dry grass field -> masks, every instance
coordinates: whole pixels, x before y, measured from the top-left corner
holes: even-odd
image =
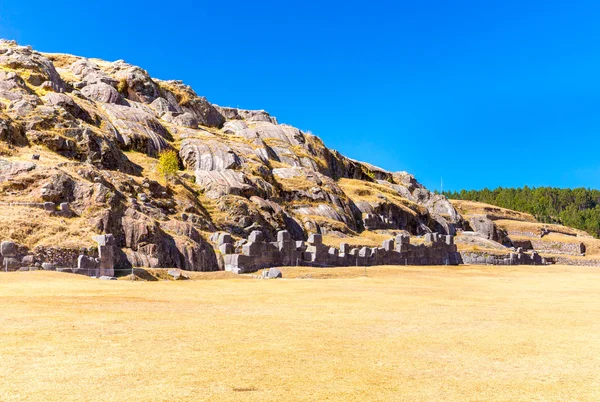
[[[563,267],[466,267],[369,267],[365,278],[363,268],[324,269],[284,268],[285,280],[234,279],[221,275],[219,280],[198,280],[178,282],[101,281],[68,274],[45,272],[0,273],[0,401],[187,401],[249,400],[254,401],[348,401],[518,401],[600,401],[600,268]]]

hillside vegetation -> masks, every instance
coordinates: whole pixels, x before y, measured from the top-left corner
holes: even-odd
[[[548,187],[530,188],[526,186],[522,188],[504,188],[500,187],[492,190],[486,188],[482,190],[464,190],[444,193],[449,199],[476,201],[531,214],[540,222],[559,224],[583,230],[596,237],[600,237],[600,191],[585,188],[565,189]]]

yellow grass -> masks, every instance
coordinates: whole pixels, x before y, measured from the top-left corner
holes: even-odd
[[[425,209],[421,206],[407,199],[400,196],[398,192],[384,185],[360,180],[343,178],[338,180],[339,187],[354,201],[364,201],[377,203],[381,203],[383,200],[376,195],[384,195],[389,202],[394,204],[406,212],[412,215],[415,215],[417,210],[420,213],[426,213]]]
[[[496,225],[508,231],[510,236],[510,231],[531,232],[537,234],[541,234],[542,229],[546,229],[569,235],[591,237],[589,234],[581,230],[560,225],[539,223],[535,222],[525,222],[505,219],[495,220]]]
[[[1,206],[0,211],[0,231],[2,240],[12,240],[31,248],[38,246],[59,246],[63,248],[79,249],[97,244],[91,238],[97,234],[86,218],[67,218],[55,215],[41,209],[36,208],[9,206]]]
[[[466,267],[457,268],[435,267],[371,267],[364,278],[364,268],[324,269],[296,269],[300,276],[329,274],[329,280],[297,279],[270,280],[240,279],[209,281],[157,282],[101,281],[66,274],[42,272],[0,274],[0,297],[3,311],[0,321],[0,401],[37,401],[93,400],[114,401],[288,401],[292,400],[427,401],[600,400],[600,310],[597,296],[600,291],[600,272],[597,268],[553,267]],[[291,277],[292,268],[286,268],[284,274]]]
[[[536,219],[530,214],[507,209],[484,203],[471,201],[457,200],[450,200],[454,207],[463,215],[487,215],[492,219],[508,219],[531,222],[536,222]]]

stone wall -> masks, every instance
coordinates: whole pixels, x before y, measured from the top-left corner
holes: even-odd
[[[546,259],[542,258],[535,250],[529,254],[525,252],[520,248],[513,252],[505,254],[493,255],[481,252],[460,252],[463,263],[467,264],[488,265],[545,265],[549,263]]]
[[[0,266],[2,270],[11,271],[26,271],[38,269],[77,273],[89,276],[104,276],[113,277],[115,273],[114,268],[118,259],[119,250],[111,233],[92,237],[98,244],[98,248],[82,249],[72,249],[57,247],[46,247],[38,246],[31,252],[25,247],[11,241],[0,241]]]
[[[223,256],[225,270],[237,273],[252,272],[262,268],[278,266],[287,266],[306,265],[320,267],[352,266],[393,265],[457,265],[461,263],[461,257],[457,251],[453,236],[434,233],[425,234],[425,244],[414,245],[410,243],[410,236],[400,235],[384,241],[381,247],[371,247],[351,248],[347,243],[342,243],[339,248],[331,247],[324,245],[320,234],[311,234],[306,242],[292,240],[288,231],[281,231],[277,233],[277,242],[266,242],[263,233],[259,231],[253,231],[246,241],[239,242],[234,245],[231,236],[226,233],[216,233],[210,238]]]

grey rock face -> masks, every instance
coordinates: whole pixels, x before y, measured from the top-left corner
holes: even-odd
[[[486,238],[503,244],[506,240],[506,235],[500,230],[496,227],[494,222],[483,215],[477,215],[469,217],[469,223],[473,230]]]
[[[36,164],[29,162],[12,162],[0,159],[0,182],[7,180],[17,175],[29,172],[36,168]]]
[[[102,82],[88,85],[81,89],[81,93],[87,98],[97,102],[117,104],[123,104],[124,102],[122,95],[117,91],[114,87]]]
[[[267,271],[267,277],[270,278],[282,278],[282,272],[279,270],[275,268],[271,268]]]
[[[237,154],[228,146],[221,142],[209,140],[189,139],[185,139],[181,145],[180,156],[188,168],[195,170],[213,171],[218,170],[234,169],[241,166],[241,161]]]
[[[166,141],[171,139],[171,135],[168,132],[153,115],[143,110],[114,104],[103,104],[103,108],[112,124],[117,129],[114,133],[116,142],[120,143],[122,149],[139,151],[150,156],[157,156],[160,152],[170,148]]]
[[[239,120],[231,120],[233,121],[229,121],[225,122],[222,128],[222,131],[227,134],[237,135],[243,131],[244,130],[248,128],[248,124],[243,121]]]
[[[230,194],[239,195],[243,195],[247,192],[253,192],[253,188],[250,181],[246,177],[244,173],[230,169],[224,169],[226,170],[212,171],[196,170],[196,182],[204,188],[205,188],[205,194],[211,198],[218,198],[224,195]]]
[[[53,89],[59,92],[64,92],[64,83],[53,64],[49,59],[37,52],[27,47],[4,43],[0,43],[0,65],[13,69],[20,70],[28,70],[31,74],[35,75],[35,80],[30,80],[30,83],[40,85],[40,83],[49,82],[53,83]]]

